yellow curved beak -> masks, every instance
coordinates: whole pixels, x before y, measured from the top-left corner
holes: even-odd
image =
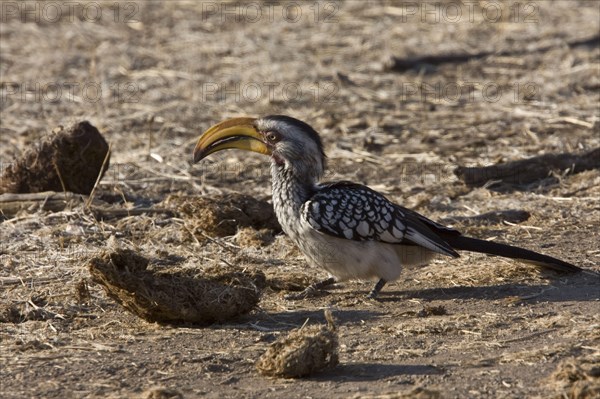
[[[263,141],[263,137],[256,129],[253,124],[256,118],[244,117],[237,117],[221,122],[213,126],[204,132],[200,137],[194,149],[193,155],[195,164],[207,156],[215,152],[227,149],[239,149],[270,155],[271,151]]]

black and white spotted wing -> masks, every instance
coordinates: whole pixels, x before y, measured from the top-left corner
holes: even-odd
[[[416,244],[438,253],[456,257],[459,256],[456,251],[433,231],[428,224],[435,229],[440,228],[456,234],[461,234],[453,230],[442,226],[412,211],[394,204],[382,195],[365,186],[349,182],[338,182],[320,185],[318,191],[301,207],[301,215],[310,225],[314,229],[322,233],[346,239],[362,241],[367,240],[378,241],[393,244]]]

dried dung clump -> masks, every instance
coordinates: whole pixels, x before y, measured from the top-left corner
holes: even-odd
[[[184,398],[183,394],[179,391],[175,389],[168,388],[162,387],[155,387],[144,391],[140,397],[140,399],[182,399]]]
[[[417,317],[422,317],[439,316],[446,315],[448,314],[446,308],[442,305],[438,306],[425,306],[422,310],[417,313]]]
[[[156,271],[148,268],[149,260],[131,250],[126,249],[112,252],[105,252],[89,261],[89,269],[94,281],[104,286],[108,295],[129,310],[147,321],[178,324],[187,323],[206,325],[215,322],[223,322],[250,311],[258,303],[265,278],[259,271],[253,274],[242,272],[235,268],[221,267],[209,268],[205,270],[191,269],[172,269]]]
[[[578,399],[594,399],[600,397],[600,366],[597,359],[568,359],[560,363],[555,371],[549,378],[551,382],[559,386],[560,393],[554,398],[559,399],[559,398]]]
[[[278,232],[281,230],[272,206],[269,202],[257,199],[251,196],[237,193],[231,193],[211,197],[189,196],[170,196],[165,200],[164,205],[190,217],[193,221],[193,228],[201,230],[208,234],[221,237],[235,235],[239,227],[252,227],[257,230],[268,229]]]
[[[314,278],[305,274],[306,273],[290,270],[286,270],[285,272],[281,272],[276,269],[274,270],[270,270],[266,272],[267,282],[267,286],[274,291],[302,291],[307,288],[310,284],[314,282]]]
[[[98,130],[87,121],[83,121],[76,124],[67,129],[60,127],[54,131],[37,146],[29,150],[19,159],[6,168],[0,179],[0,194],[7,193],[32,193],[48,191],[54,191],[59,192],[68,191],[85,195],[90,194],[99,175],[103,174],[108,167],[107,155],[109,148],[108,144]]]
[[[236,235],[236,241],[239,246],[243,248],[254,247],[263,247],[273,242],[274,238],[272,230],[267,229],[263,229],[257,230],[251,227],[244,227],[239,229]]]
[[[258,372],[264,375],[291,378],[297,378],[311,375],[320,371],[333,368],[339,363],[338,352],[338,337],[331,313],[328,309],[325,313],[327,321],[327,326],[306,326],[292,331],[286,336],[274,342],[264,354],[258,360],[256,365]]]
[[[31,307],[26,304],[14,305],[16,304],[8,305],[1,304],[0,307],[0,323],[11,323],[18,324],[23,322],[36,320],[38,321],[51,320],[57,315],[42,308],[36,307],[38,308]]]
[[[0,304],[0,323],[17,323],[21,322],[22,318],[22,314],[20,310],[17,306],[6,304]]]
[[[47,302],[43,295],[34,295],[30,300],[26,301],[11,302],[5,303],[0,303],[0,323],[15,323],[13,324],[23,323],[29,321],[41,321],[53,319],[58,315],[44,308]]]

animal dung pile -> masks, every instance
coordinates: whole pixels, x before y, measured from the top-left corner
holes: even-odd
[[[42,307],[35,306],[35,303],[22,302],[17,304],[0,304],[0,323],[15,323],[15,324],[33,320],[51,320],[56,316],[55,314],[46,310]]]
[[[175,389],[163,387],[154,387],[147,390],[141,394],[140,399],[184,399],[183,394],[179,391]]]
[[[111,252],[105,252],[89,261],[89,269],[94,281],[102,285],[108,295],[130,311],[147,321],[174,324],[187,323],[204,325],[216,322],[223,322],[251,311],[258,302],[265,283],[265,276],[260,272],[243,272],[233,267],[214,267],[205,269],[185,268],[155,270],[149,267],[149,260],[129,249],[121,249]]]
[[[270,244],[274,241],[273,232],[272,230],[266,229],[257,230],[251,227],[245,227],[239,228],[235,237],[238,245],[242,248],[257,248],[266,246]]]
[[[269,348],[259,359],[256,364],[257,369],[262,375],[289,378],[296,378],[308,376],[327,369],[332,369],[339,363],[338,350],[338,338],[336,328],[330,311],[326,309],[325,314],[328,325],[305,326],[292,331],[286,336],[273,343]]]
[[[267,286],[274,291],[302,291],[308,287],[312,283],[314,279],[303,271],[289,270],[281,271],[276,268],[271,268],[266,272]]]
[[[556,398],[583,399],[592,399],[600,397],[600,367],[597,357],[581,357],[563,360],[558,366],[554,373],[548,378],[549,382],[557,386],[560,393]]]
[[[99,176],[103,175],[108,167],[109,147],[99,130],[86,121],[75,124],[67,129],[60,127],[56,129],[37,146],[24,153],[21,158],[16,160],[5,169],[0,179],[0,194],[7,193],[32,193],[48,191],[62,192],[67,191],[86,195],[90,194]]]
[[[277,220],[272,206],[269,202],[257,199],[251,196],[237,193],[230,193],[211,197],[193,196],[170,196],[165,200],[164,205],[190,217],[193,221],[193,228],[201,230],[207,234],[220,237],[235,235],[240,227],[251,227],[257,230],[268,229],[278,232],[282,230]]]

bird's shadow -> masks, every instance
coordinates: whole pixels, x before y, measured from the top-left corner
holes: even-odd
[[[392,364],[364,363],[349,363],[341,364],[331,370],[323,372],[307,379],[315,381],[335,380],[339,382],[350,382],[373,381],[396,376],[405,375],[439,375],[444,374],[444,371],[436,367],[429,365],[414,365]]]
[[[600,278],[595,283],[577,284],[559,284],[537,285],[515,284],[510,283],[487,286],[478,286],[472,287],[462,286],[439,288],[432,288],[413,290],[390,290],[382,292],[378,299],[383,302],[400,302],[412,298],[417,298],[427,300],[470,299],[495,300],[511,298],[518,298],[532,302],[555,302],[578,301],[595,301],[600,300]]]
[[[383,304],[392,303],[400,304],[410,299],[420,299],[428,301],[460,299],[467,300],[471,299],[488,300],[514,299],[529,303],[545,302],[596,301],[600,300],[600,275],[592,273],[584,276],[573,277],[566,281],[557,280],[549,284],[541,284],[533,285],[509,283],[486,286],[462,286],[408,290],[394,290],[392,286],[381,292],[377,300]],[[327,324],[323,310],[296,309],[298,310],[277,312],[267,311],[260,311],[251,315],[242,316],[238,322],[251,324],[251,328],[267,332],[286,331],[302,326],[306,323],[311,324],[317,323]],[[344,297],[355,296],[364,298],[364,302],[369,302],[369,309],[345,309],[341,306],[333,305],[333,314],[336,324],[341,325],[366,322],[384,316],[386,312],[385,308],[378,310],[376,303],[366,298],[368,291],[360,290],[355,290],[351,292],[339,292],[346,288],[342,285],[337,285],[329,292],[328,296],[339,296]],[[215,328],[239,328],[240,324],[230,325],[215,325]]]
[[[324,325],[327,323],[323,310],[303,310],[283,312],[269,312],[259,313],[248,317],[252,317],[253,325],[267,331],[285,331],[300,327],[306,323],[311,324],[318,323]],[[374,310],[356,310],[334,309],[332,311],[336,324],[342,325],[366,321],[376,318],[381,317],[384,313]]]

